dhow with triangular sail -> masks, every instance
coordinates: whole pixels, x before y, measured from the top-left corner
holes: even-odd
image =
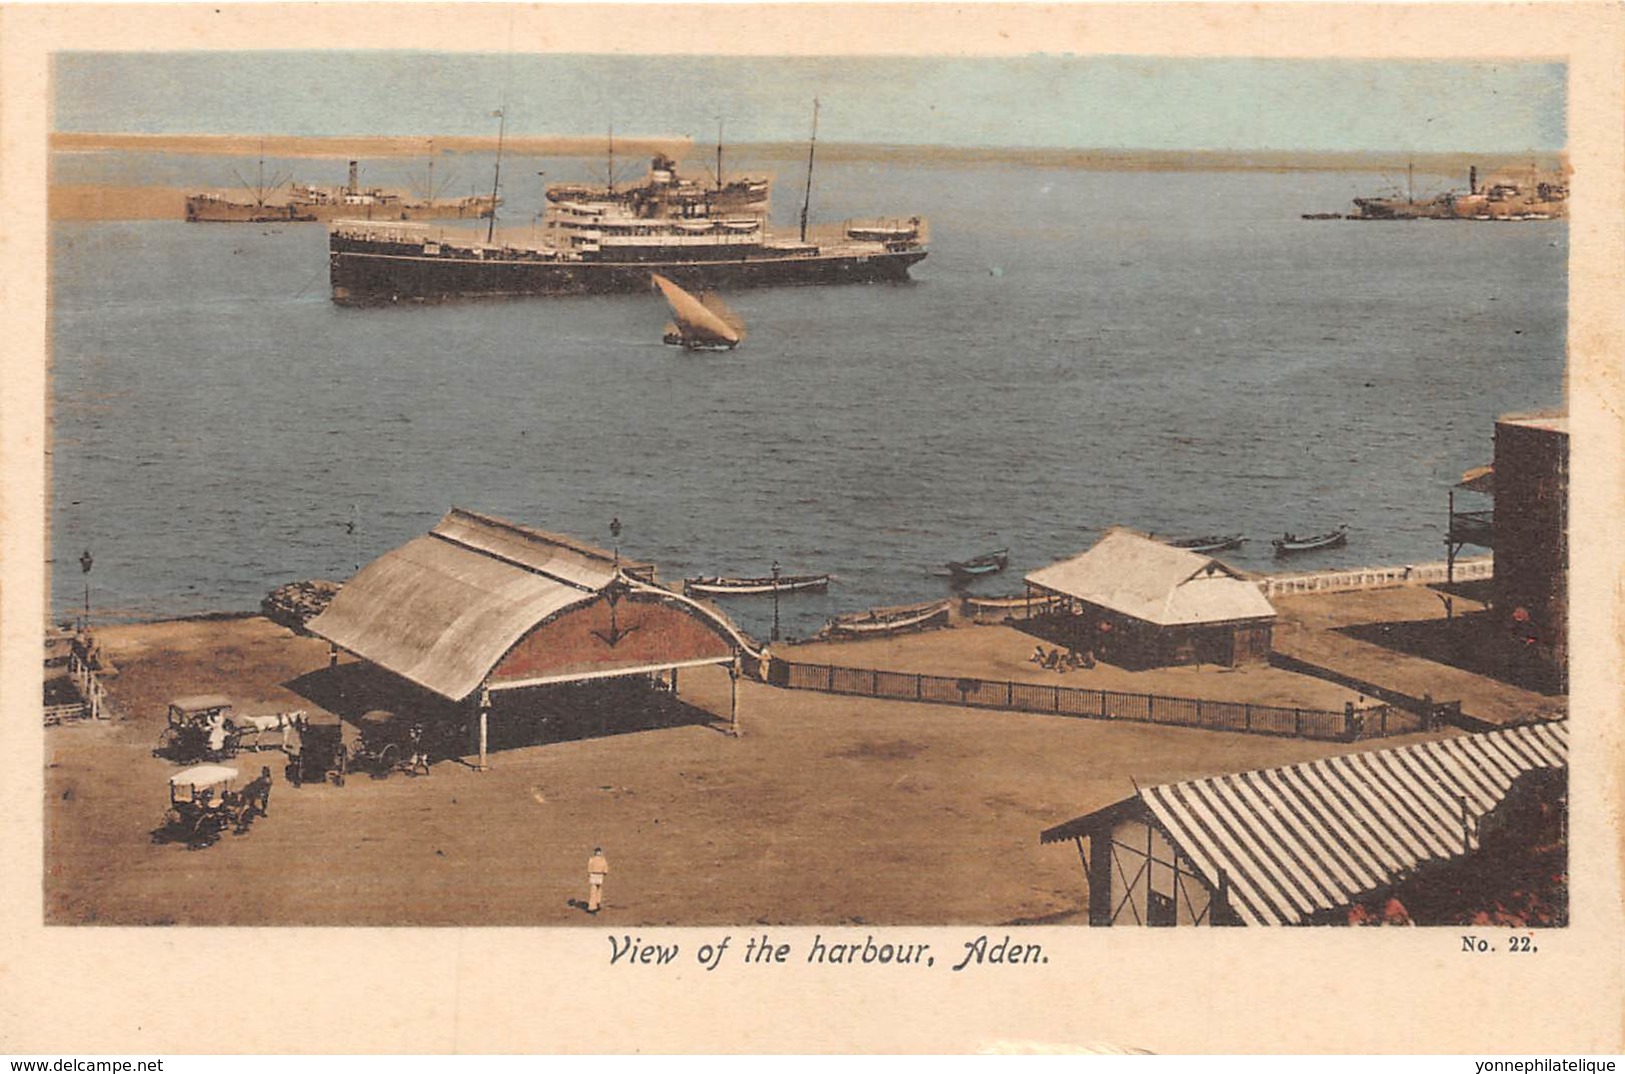
[[[704,292],[697,298],[660,274],[651,274],[653,281],[665,297],[672,311],[673,322],[667,325],[663,342],[693,350],[717,350],[732,349],[745,338],[743,321],[716,295]]]

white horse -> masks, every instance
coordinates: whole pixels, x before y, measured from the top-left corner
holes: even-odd
[[[288,741],[288,733],[297,721],[303,721],[307,715],[305,710],[259,715],[238,715],[234,717],[234,724],[246,735],[252,734],[253,740],[251,748],[257,751],[262,748],[263,735],[267,732],[276,731],[281,732],[280,748],[286,749]]]

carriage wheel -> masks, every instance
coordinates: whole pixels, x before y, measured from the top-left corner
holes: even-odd
[[[169,758],[174,756],[178,742],[178,736],[176,730],[172,727],[168,727],[161,734],[159,744],[152,752],[155,757]]]
[[[376,766],[373,773],[374,779],[387,779],[400,762],[400,751],[397,745],[389,742],[378,754],[376,760]]]

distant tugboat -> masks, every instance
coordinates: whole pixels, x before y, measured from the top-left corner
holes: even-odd
[[[425,227],[354,221],[336,222],[329,236],[331,294],[335,303],[352,305],[490,297],[640,292],[655,273],[683,288],[725,290],[774,285],[863,283],[906,280],[909,268],[927,255],[924,224],[921,218],[848,224],[840,240],[814,243],[806,236],[814,151],[809,147],[807,195],[802,208],[799,237],[777,237],[768,233],[769,182],[759,178],[722,178],[720,143],[716,183],[701,183],[680,176],[672,158],[657,154],[643,184],[618,189],[612,179],[604,186],[549,186],[542,241],[518,246],[500,242],[489,229],[484,240],[442,238]]]
[[[652,278],[671,308],[674,320],[667,325],[663,340],[666,344],[681,346],[687,350],[730,350],[744,340],[744,324],[733,311],[715,295],[706,293],[696,298],[661,275],[653,273]]]

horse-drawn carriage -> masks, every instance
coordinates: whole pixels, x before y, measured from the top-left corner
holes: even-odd
[[[420,721],[407,720],[387,710],[371,710],[356,721],[356,738],[349,748],[347,760],[349,770],[366,772],[376,779],[384,779],[396,771],[428,775],[431,761],[431,744],[449,740],[450,729],[443,724],[426,725]]]
[[[267,732],[282,732],[281,746],[286,746],[288,730],[306,715],[301,711],[256,715],[246,715],[236,711],[233,702],[223,695],[207,694],[175,698],[168,705],[167,722],[153,755],[181,763],[218,762],[231,759],[241,751],[265,749]]]
[[[234,757],[240,747],[240,733],[231,722],[234,706],[230,699],[222,695],[208,694],[175,698],[168,705],[167,723],[153,752],[155,756],[182,763],[225,760]]]
[[[261,775],[239,791],[232,788],[239,775],[237,768],[216,764],[202,764],[185,769],[169,777],[169,804],[160,827],[151,834],[155,842],[184,842],[189,850],[203,849],[213,844],[228,825],[238,834],[246,833],[255,816],[266,816],[271,781],[268,768],[262,768]]]
[[[343,736],[343,726],[337,722],[327,723],[301,718],[296,724],[285,750],[288,756],[287,779],[295,787],[307,783],[323,783],[330,778],[342,786],[347,770],[347,751]]]
[[[350,723],[318,723],[300,718],[289,746],[288,780],[295,785],[332,781],[341,787],[350,774],[359,772],[383,780],[396,772],[427,775],[433,761],[460,755],[459,745],[467,731],[446,722],[409,720],[386,710],[372,710]]]

